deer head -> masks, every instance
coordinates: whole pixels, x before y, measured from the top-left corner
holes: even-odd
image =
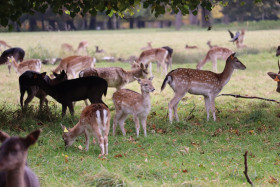
[[[280,47],[279,45],[276,51],[276,56],[279,56],[280,54]]]
[[[226,63],[232,65],[234,69],[238,69],[242,70],[246,69],[246,66],[236,57],[235,56],[236,53],[233,53],[227,58]]]
[[[69,147],[74,143],[76,138],[71,137],[71,134],[70,134],[68,129],[63,125],[61,123],[61,127],[63,131],[62,137],[65,144],[65,150],[68,146]]]
[[[151,77],[147,79],[142,79],[135,77],[134,77],[138,82],[141,86],[141,91],[144,92],[149,93],[154,91],[155,89],[152,84],[153,77]]]
[[[278,67],[279,71],[278,69],[278,75],[277,73],[269,72],[267,73],[273,80],[277,82],[277,88],[276,90],[279,94],[280,92],[280,68],[279,59],[278,61]]]

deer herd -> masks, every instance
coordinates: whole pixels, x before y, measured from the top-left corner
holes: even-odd
[[[210,48],[205,57],[197,64],[196,69],[184,68],[179,68],[172,70],[172,59],[173,49],[168,46],[157,48],[153,48],[150,41],[147,46],[141,48],[142,51],[134,63],[132,63],[131,70],[125,70],[119,67],[108,67],[96,68],[96,58],[89,56],[81,56],[80,54],[86,51],[88,45],[88,41],[81,41],[76,51],[70,44],[65,43],[61,45],[61,49],[65,52],[72,52],[76,54],[62,59],[57,67],[52,70],[52,75],[49,77],[45,72],[40,74],[42,64],[40,59],[32,59],[23,61],[25,54],[24,50],[20,48],[11,48],[4,51],[0,58],[0,64],[8,64],[9,70],[12,66],[19,76],[20,100],[20,104],[23,112],[34,97],[40,98],[40,109],[42,109],[44,103],[48,105],[47,95],[49,95],[62,105],[62,117],[65,116],[67,107],[72,115],[74,115],[74,102],[89,99],[92,105],[88,105],[82,110],[79,122],[71,129],[61,124],[63,135],[62,135],[66,148],[72,145],[77,137],[83,134],[85,135],[86,143],[85,151],[89,150],[90,135],[93,135],[97,140],[101,150],[100,156],[108,155],[108,137],[110,128],[111,114],[109,108],[102,100],[102,96],[106,96],[108,87],[117,88],[112,98],[115,110],[115,115],[113,121],[113,135],[116,136],[116,129],[119,123],[122,134],[126,136],[125,121],[128,115],[132,115],[136,131],[137,138],[140,133],[140,122],[142,125],[145,137],[147,134],[146,125],[148,116],[152,107],[151,102],[150,95],[155,89],[152,83],[153,78],[151,62],[156,62],[158,71],[162,68],[162,72],[165,76],[161,88],[162,92],[168,84],[174,92],[174,96],[168,104],[169,121],[173,123],[173,113],[176,121],[179,121],[177,110],[179,102],[187,93],[204,96],[205,106],[208,122],[210,109],[213,116],[213,120],[216,121],[215,108],[215,99],[229,81],[235,69],[245,70],[246,66],[237,58],[235,53],[230,49],[213,45],[208,40],[207,44]],[[31,133],[25,138],[15,137],[11,137],[4,132],[0,131],[0,141],[3,142],[0,151],[0,186],[5,185],[12,186],[39,185],[38,179],[26,164],[26,159],[28,147],[36,142],[40,133],[38,130]],[[141,89],[141,94],[129,89],[124,89],[125,85],[137,80]],[[269,72],[268,75],[273,79],[278,82],[277,92],[280,92],[280,65],[278,60],[279,73],[275,73]],[[243,43],[245,31],[242,30],[237,37],[242,37],[235,40],[237,47],[246,47]],[[217,73],[217,59],[225,60],[225,67],[221,73]],[[213,71],[200,70],[208,61],[212,61],[213,65]],[[276,56],[280,56],[280,45],[276,51]],[[185,46],[189,49],[196,49],[196,46]],[[28,95],[26,99],[23,103],[25,91]],[[96,49],[101,53],[102,52],[96,45]],[[171,72],[167,72],[170,67]],[[0,41],[1,46],[3,42],[4,41]],[[15,160],[20,163],[14,163]]]

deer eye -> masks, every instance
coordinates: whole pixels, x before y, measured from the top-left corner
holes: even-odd
[[[148,84],[143,85],[146,86],[148,86]]]

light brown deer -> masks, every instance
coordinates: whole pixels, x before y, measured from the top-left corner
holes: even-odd
[[[245,29],[241,29],[240,35],[239,36],[237,40],[236,41],[236,47],[239,48],[246,48],[247,46],[242,42],[244,42],[245,34]]]
[[[216,45],[212,45],[210,39],[207,43],[207,44],[209,47],[211,49],[215,47],[220,47]]]
[[[146,66],[148,63],[150,66],[150,74],[152,77],[152,64],[150,64],[154,61],[156,61],[158,65],[157,66],[159,72],[159,67],[162,67],[165,74],[166,76],[167,72],[167,66],[166,62],[168,54],[168,52],[166,49],[162,48],[152,48],[154,49],[147,50],[142,52],[136,62],[139,64],[142,63]]]
[[[9,45],[5,42],[6,41],[1,40],[0,41],[0,50],[2,46],[4,48],[2,49],[11,48],[13,47]]]
[[[40,130],[36,130],[28,135],[27,137],[11,137],[4,132],[0,131],[0,140],[2,144],[0,148],[0,186],[5,187],[3,186],[10,187],[40,187],[39,181],[37,177],[27,165],[27,160],[28,148],[36,142],[40,134]]]
[[[187,44],[185,46],[186,49],[197,49],[199,47],[195,46],[191,46]]]
[[[63,43],[61,46],[61,51],[64,53],[72,53],[70,54],[74,53],[74,49],[73,46],[67,43]]]
[[[71,78],[76,78],[76,73],[84,69],[88,68],[92,68],[95,66],[96,60],[94,57],[84,56],[70,56],[61,60],[61,61],[57,68],[52,71],[53,72],[57,73],[63,70],[73,77]]]
[[[78,46],[77,50],[75,50],[75,54],[79,54],[77,55],[83,54],[87,55],[87,51],[88,43],[87,41],[81,41]]]
[[[97,138],[101,151],[101,155],[108,154],[108,136],[110,128],[110,121],[111,117],[110,112],[107,106],[103,104],[99,103],[97,104],[92,104],[84,108],[81,114],[79,122],[72,128],[68,129],[66,127],[62,125],[62,128],[64,132],[62,137],[64,141],[65,145],[66,148],[72,145],[77,137],[82,134],[85,134],[86,142],[86,151],[88,151],[89,147],[90,134],[94,134],[92,135]]]
[[[276,56],[279,56],[280,54],[280,45],[279,45],[276,51]]]
[[[141,66],[137,64],[138,68],[129,71],[125,71],[125,70],[119,67],[96,68],[89,68],[81,71],[79,74],[80,77],[92,76],[96,76],[100,77],[104,79],[108,82],[108,87],[113,87],[117,89],[118,90],[125,86],[125,85],[134,81],[136,81],[134,77],[141,78],[146,78],[148,74],[147,70],[148,66],[149,65],[144,66],[141,62]]]
[[[147,46],[142,47],[141,50],[148,50],[153,48],[151,44],[153,42],[147,42]]]
[[[38,72],[40,72],[41,68],[41,60],[39,59],[32,59],[24,61],[18,64],[14,58],[13,56],[9,57],[8,58],[8,64],[9,64],[15,69],[16,73],[20,75],[24,73],[24,72],[28,70],[32,70]]]
[[[276,90],[279,94],[280,92],[280,68],[279,59],[278,62],[278,75],[277,73],[269,72],[267,73],[273,80],[277,82],[277,89]]]
[[[198,71],[199,70],[204,66],[206,62],[211,61],[212,61],[213,67],[213,71],[217,72],[217,59],[225,60],[234,52],[229,49],[221,47],[216,47],[211,49],[207,52],[207,53],[204,59],[199,62],[196,67],[197,67]]]
[[[150,96],[150,92],[152,92],[156,89],[153,86],[151,80],[152,82],[153,77],[148,78],[150,79],[142,79],[134,78],[137,80],[141,87],[141,94],[138,93],[128,89],[121,89],[117,91],[113,94],[113,102],[115,106],[116,112],[116,113],[113,124],[113,135],[115,135],[116,129],[117,124],[119,124],[122,132],[125,137],[126,133],[124,126],[124,123],[126,119],[126,117],[130,114],[132,114],[136,129],[136,134],[138,138],[139,134],[140,127],[139,122],[139,117],[144,131],[144,136],[147,136],[146,127],[146,120],[151,108]]]
[[[179,101],[183,98],[186,93],[197,95],[204,95],[205,104],[207,115],[207,120],[209,120],[209,109],[211,109],[213,116],[214,121],[216,121],[215,110],[215,100],[216,96],[220,93],[223,88],[229,81],[231,77],[234,70],[239,69],[243,70],[247,67],[241,63],[235,55],[235,52],[227,58],[225,67],[222,73],[219,74],[209,71],[198,70],[185,68],[179,68],[172,71],[168,73],[168,74],[165,78],[161,87],[161,92],[165,88],[167,83],[168,83],[175,93],[174,97],[173,97],[169,103],[169,119],[171,123],[173,120],[173,111],[177,121],[179,121],[177,110],[178,105]]]

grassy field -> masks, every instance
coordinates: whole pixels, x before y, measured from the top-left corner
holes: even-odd
[[[144,139],[142,128],[140,132],[140,138],[136,138],[133,120],[130,116],[126,122],[127,137],[123,137],[119,128],[115,137],[109,136],[109,155],[105,158],[98,158],[99,147],[91,143],[89,151],[79,150],[78,145],[84,146],[84,137],[82,136],[65,152],[60,123],[70,127],[74,126],[78,121],[81,110],[85,106],[83,102],[79,102],[75,107],[75,117],[71,118],[68,111],[65,118],[61,120],[61,106],[49,97],[50,102],[50,109],[46,108],[42,111],[38,111],[38,99],[33,100],[29,109],[24,115],[21,111],[19,105],[19,98],[18,77],[13,70],[10,75],[6,66],[0,66],[1,74],[0,85],[0,129],[14,135],[24,136],[34,129],[41,128],[43,131],[37,144],[29,149],[28,164],[39,177],[42,186],[167,186],[191,186],[195,185],[220,186],[235,186],[248,185],[244,176],[244,160],[243,155],[247,149],[249,153],[248,159],[249,175],[256,185],[279,185],[280,173],[280,140],[279,135],[280,127],[279,123],[280,111],[278,104],[256,100],[237,99],[229,97],[216,97],[217,122],[211,120],[207,123],[203,97],[187,94],[179,104],[179,115],[181,122],[170,124],[167,118],[167,109],[168,103],[173,96],[173,92],[169,86],[161,93],[160,88],[164,77],[154,71],[155,77],[153,83],[156,91],[151,94],[152,108],[147,123],[148,136]],[[11,33],[0,33],[0,39],[13,46],[21,46],[26,52],[26,58],[36,58],[59,57],[60,45],[65,42],[77,46],[81,40],[87,40],[89,44],[89,54],[94,55],[94,46],[98,45],[106,51],[108,55],[126,58],[132,55],[139,56],[141,47],[145,46],[147,41],[152,41],[153,48],[167,45],[175,49],[173,69],[180,67],[195,68],[197,62],[203,58],[208,49],[206,42],[211,39],[212,44],[226,47],[236,51],[238,57],[248,68],[243,71],[235,71],[230,81],[220,93],[228,93],[264,97],[279,100],[279,94],[275,91],[276,83],[267,76],[267,72],[272,71],[277,72],[277,59],[275,55],[276,46],[280,45],[279,30],[251,30],[247,32],[245,42],[247,49],[239,50],[229,42],[229,35],[226,30],[208,31],[203,30],[195,31],[151,30],[144,30],[69,32]],[[119,66],[128,70],[131,66],[125,62],[108,63],[99,61],[96,67]],[[104,100],[110,108],[113,118],[115,114],[113,104],[111,99],[115,89],[110,88],[108,94]],[[127,84],[127,88],[140,92],[138,82]],[[184,49],[185,44],[196,45],[200,48],[192,51]],[[48,65],[43,65],[42,70],[49,72],[56,66]],[[218,61],[218,71],[222,72],[225,62]],[[212,64],[208,63],[203,69],[212,70]],[[190,117],[190,111],[195,108]]]

